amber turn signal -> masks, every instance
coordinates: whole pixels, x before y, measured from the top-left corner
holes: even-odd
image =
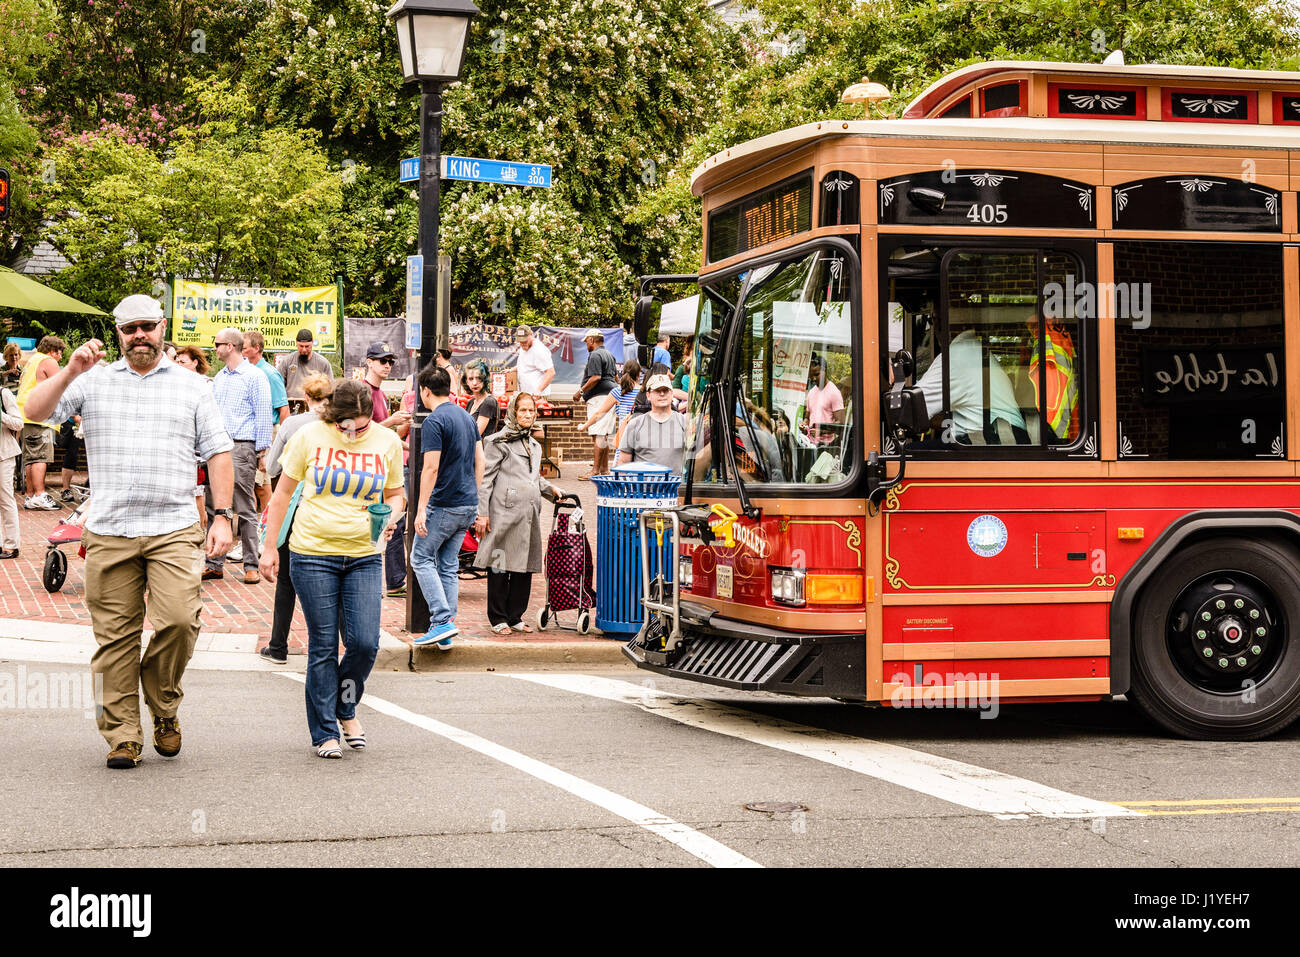
[[[1129,540],[1134,541],[1143,539],[1144,535],[1144,528],[1140,527],[1118,527],[1118,536],[1119,540]]]
[[[861,575],[841,574],[808,574],[805,583],[807,604],[859,604],[863,602],[864,587]]]

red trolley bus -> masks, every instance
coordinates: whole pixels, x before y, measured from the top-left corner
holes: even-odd
[[[642,517],[650,535],[673,525],[672,584],[648,583],[645,626],[624,650],[643,669],[728,687],[908,706],[973,699],[975,683],[995,680],[1001,702],[1086,701],[1126,694],[1166,729],[1195,738],[1252,739],[1278,731],[1300,715],[1300,297],[1300,74],[1196,67],[997,62],[966,67],[931,85],[897,120],[815,122],[738,145],[703,162],[691,185],[703,201],[704,244],[682,506]]]

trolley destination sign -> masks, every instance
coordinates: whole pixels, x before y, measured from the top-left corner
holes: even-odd
[[[443,179],[452,179],[492,184],[548,188],[552,186],[552,166],[545,164],[500,161],[478,158],[443,155],[440,159],[439,176]],[[419,156],[401,160],[399,178],[402,183],[419,180],[421,162]]]

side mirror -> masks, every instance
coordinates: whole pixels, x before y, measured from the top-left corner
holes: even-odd
[[[654,311],[655,300],[653,296],[643,296],[639,297],[636,303],[634,312],[633,331],[639,343],[646,343],[649,339],[649,333]]]
[[[884,415],[891,430],[901,438],[917,438],[929,429],[930,418],[923,390],[916,388],[896,388],[883,394]]]

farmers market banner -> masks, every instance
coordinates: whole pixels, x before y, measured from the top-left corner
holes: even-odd
[[[338,351],[336,329],[339,316],[339,294],[337,286],[274,288],[204,283],[177,279],[174,286],[171,340],[178,344],[210,348],[216,333],[222,328],[233,327],[246,332],[256,329],[264,336],[266,352],[295,351],[297,332],[305,327],[313,333],[315,350],[328,353]]]

